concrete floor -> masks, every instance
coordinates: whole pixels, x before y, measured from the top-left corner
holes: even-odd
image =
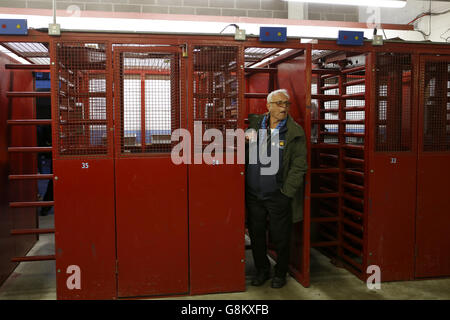
[[[312,249],[311,256],[311,284],[309,288],[304,288],[292,278],[288,277],[287,285],[281,289],[272,289],[269,281],[261,287],[254,287],[250,285],[250,275],[253,271],[251,252],[247,250],[246,255],[247,261],[246,268],[247,288],[245,292],[179,297],[173,299],[179,299],[196,300],[194,299],[211,300],[217,299],[224,300],[257,300],[261,299],[268,300],[284,299],[289,300],[302,299],[306,300],[351,299],[365,300],[370,299],[450,299],[450,278],[443,279],[382,283],[380,290],[371,290],[367,288],[366,284],[344,269],[337,268],[329,262],[329,259]],[[0,300],[14,300],[18,299],[39,300],[56,299],[55,261],[50,261],[21,263],[0,288]],[[39,241],[29,253],[29,255],[45,255],[54,253],[54,235],[42,235]],[[40,228],[51,228],[53,224],[53,214],[40,218]]]

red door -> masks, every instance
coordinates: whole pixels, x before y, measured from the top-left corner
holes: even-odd
[[[244,165],[226,161],[226,155],[234,153],[232,148],[225,148],[223,144],[217,147],[214,158],[209,160],[202,157],[202,152],[207,153],[209,141],[205,141],[197,150],[194,144],[193,163],[189,168],[189,228],[190,250],[190,293],[195,294],[240,291],[245,290],[245,236],[244,229],[245,215],[244,192]],[[193,77],[190,101],[189,125],[191,133],[195,132],[197,136],[193,138],[201,141],[207,129],[211,129],[223,135],[225,141],[227,129],[235,130],[242,127],[242,99],[241,80],[243,76],[240,66],[239,47],[231,46],[197,45],[193,47],[190,53],[192,64],[189,72]],[[199,157],[201,163],[196,163],[195,157]]]
[[[450,170],[450,102],[449,98],[450,84],[450,56],[429,56],[421,58],[420,69],[421,78],[419,100],[419,143],[418,147],[417,192],[416,241],[416,260],[415,277],[434,277],[450,275],[450,238],[448,234],[450,227],[450,201],[449,192]]]
[[[114,170],[113,147],[113,119],[110,87],[112,87],[110,74],[111,70],[110,55],[105,43],[61,41],[52,45],[52,60],[57,61],[52,67],[52,98],[53,160],[55,212],[55,243],[57,294],[57,299],[111,299],[116,297],[115,268]],[[72,283],[80,283],[73,288]]]
[[[183,75],[184,61],[180,58],[179,47],[162,47],[133,48],[127,47],[116,48],[114,54],[115,78],[115,177],[118,287],[118,297],[179,294],[188,292],[188,239],[187,196],[187,165],[173,165],[170,152],[172,148],[171,133],[175,130],[184,127],[183,107],[184,83]]]
[[[414,243],[416,184],[416,176],[415,172],[417,163],[416,110],[413,96],[415,88],[414,56],[409,54],[381,52],[375,55],[375,67],[377,71],[371,88],[375,97],[371,115],[371,152],[369,152],[368,205],[367,241],[368,245],[366,250],[367,266],[376,265],[381,268],[381,281],[410,280],[414,278]]]

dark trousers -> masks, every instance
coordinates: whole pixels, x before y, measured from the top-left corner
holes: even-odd
[[[270,239],[274,246],[277,257],[277,262],[274,276],[281,277],[285,277],[288,270],[290,246],[290,240],[292,225],[292,216],[290,208],[290,199],[278,192],[269,198],[264,200],[260,199],[253,195],[248,193],[246,195],[247,215],[247,224],[251,241],[252,250],[255,266],[259,270],[270,270],[270,263],[267,256],[267,240],[266,238],[267,224],[269,225]]]

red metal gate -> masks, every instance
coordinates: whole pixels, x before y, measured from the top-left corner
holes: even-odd
[[[450,100],[449,96],[450,88],[450,56],[421,56],[420,66],[419,115],[418,132],[419,136],[418,143],[417,196],[416,235],[416,262],[415,277],[421,277],[450,276],[450,238],[448,234],[450,227],[450,201],[448,184],[450,180]]]
[[[54,43],[52,54],[52,77],[54,169],[55,229],[55,242],[57,291],[58,299],[110,299],[116,297],[115,276],[115,249],[113,244],[115,240],[114,219],[114,167],[112,135],[111,68],[110,50],[105,42],[62,41]],[[81,287],[75,290],[69,284],[71,275],[78,266]]]
[[[174,130],[185,127],[184,86],[184,61],[181,57],[181,50],[178,46],[150,47],[124,47],[118,46],[114,48],[115,82],[115,183],[118,274],[118,296],[123,297],[188,293],[188,227],[187,194],[187,164],[175,165],[171,159],[172,142],[171,135]]]
[[[415,130],[417,121],[415,104],[412,97],[416,86],[416,74],[413,62],[416,57],[408,53],[379,52],[375,56],[375,67],[376,73],[370,90],[375,94],[371,117],[369,164],[369,198],[367,265],[376,265],[381,268],[381,281],[409,280],[414,278],[414,240],[416,184],[417,139]]]
[[[237,164],[234,156],[234,164],[225,164],[228,153],[234,154],[235,149],[227,150],[225,145],[218,145],[212,159],[202,158],[202,153],[211,141],[204,141],[199,148],[193,147],[193,165],[189,166],[189,228],[190,250],[190,293],[195,294],[219,292],[240,291],[245,290],[244,196],[244,164]],[[201,129],[200,135],[193,138],[202,140],[205,130],[214,129],[221,133],[225,139],[227,129],[243,128],[242,105],[242,85],[243,69],[238,46],[197,45],[192,47],[190,51],[191,62],[189,73],[193,75],[191,86],[189,122],[190,132],[194,133],[194,121],[199,125],[197,129]],[[195,163],[195,157],[200,157],[200,163]]]

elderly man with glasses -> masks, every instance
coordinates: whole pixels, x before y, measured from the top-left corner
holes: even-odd
[[[258,133],[247,145],[257,146],[256,161],[249,161],[249,146],[247,150],[246,177],[246,193],[247,221],[256,273],[252,280],[251,284],[255,286],[262,286],[271,276],[269,260],[267,256],[266,231],[269,224],[270,239],[275,248],[277,262],[271,284],[271,288],[282,288],[286,283],[286,277],[289,263],[290,237],[292,230],[292,223],[301,220],[303,205],[303,178],[307,168],[305,135],[301,126],[295,122],[289,114],[290,102],[288,93],[284,88],[270,93],[267,98],[267,114],[249,116],[249,129],[254,129]],[[272,172],[264,171],[269,166],[266,161],[262,161],[261,148],[263,148],[271,162],[276,162],[278,166]]]

